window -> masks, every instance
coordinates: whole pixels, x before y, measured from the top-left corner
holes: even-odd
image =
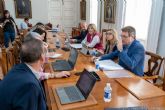
[[[96,26],[97,27],[98,13],[98,1],[96,0],[90,0],[90,23],[94,23]]]
[[[135,27],[136,31],[136,35],[138,40],[142,41],[142,44],[146,45],[147,38],[148,34],[148,31],[150,19],[151,8],[152,4],[152,0],[126,0],[126,9],[125,22],[125,26],[131,25],[131,26]]]

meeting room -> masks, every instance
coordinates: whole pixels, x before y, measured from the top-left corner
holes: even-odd
[[[0,110],[165,110],[165,53],[164,46],[165,36],[165,0],[0,0]]]

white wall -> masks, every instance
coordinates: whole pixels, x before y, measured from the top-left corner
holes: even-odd
[[[101,0],[101,2],[98,3],[101,3],[102,1],[103,6],[102,7],[102,16],[101,21],[102,19],[101,24],[101,29],[115,28],[119,33],[121,28],[122,27],[124,22],[123,23],[124,19],[124,15],[123,17],[125,10],[124,6],[125,4],[124,0],[116,0],[117,2],[116,18],[115,24],[108,23],[104,22],[104,0]],[[86,0],[86,22],[89,23],[90,23],[90,0]],[[80,9],[80,5],[78,2],[78,10]],[[79,16],[79,21],[84,21],[80,19],[80,18]],[[100,20],[100,19],[101,18],[97,19]],[[100,23],[100,21],[97,22]],[[95,1],[98,2],[97,0]],[[80,1],[82,0],[78,0]]]
[[[114,25],[113,23],[108,23],[104,22],[104,2],[103,1],[105,0],[102,0],[103,4],[102,9],[102,19],[101,28],[104,29],[114,28],[115,29],[119,32],[121,31],[119,30],[123,27],[124,23],[123,25],[124,21],[123,23],[124,19],[124,16],[125,10],[124,6],[125,4],[124,0],[116,0],[117,2],[116,17]]]
[[[30,24],[31,22],[34,26],[37,22],[48,23],[48,7],[47,0],[31,0],[32,10],[32,19],[30,19]],[[5,5],[6,9],[10,11],[10,13],[14,19],[16,23],[18,26],[19,27],[21,22],[24,20],[19,18],[16,18],[15,11],[14,0],[5,0]]]

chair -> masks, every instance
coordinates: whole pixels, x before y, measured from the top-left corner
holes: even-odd
[[[72,27],[72,37],[79,36],[80,34],[80,29],[76,27]]]
[[[7,49],[9,48],[5,49],[7,48],[2,48],[2,57],[1,61],[2,65],[2,72],[4,77],[10,69],[14,66],[15,62],[14,61],[14,57],[11,50],[13,49]]]
[[[145,73],[144,71],[144,77],[143,78],[147,80],[147,81],[152,80],[155,85],[157,78],[158,80],[158,74],[159,76],[160,69],[162,66],[162,62],[164,61],[164,57],[161,57],[161,56],[151,52],[147,51],[145,52],[146,56],[150,57],[149,58],[148,61],[148,69]]]
[[[2,48],[4,45],[4,35],[3,28],[0,27],[0,47]]]

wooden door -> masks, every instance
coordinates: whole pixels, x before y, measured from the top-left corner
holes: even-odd
[[[72,26],[73,27],[77,26],[77,15],[78,13],[77,8],[77,4],[78,0],[49,0],[48,3],[48,14],[49,22],[51,22],[55,27],[58,23],[60,25],[61,29],[61,31],[64,31],[66,33],[71,34],[72,30]]]

